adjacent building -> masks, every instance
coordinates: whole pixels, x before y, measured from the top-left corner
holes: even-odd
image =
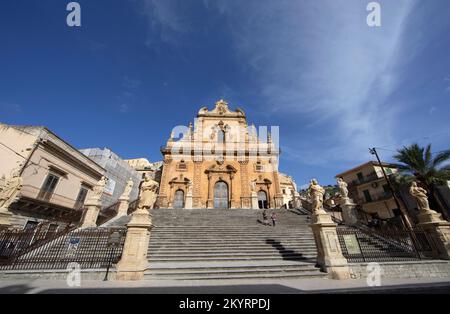
[[[137,158],[135,159],[131,159],[123,160],[132,168],[138,173],[142,179],[146,176],[148,176],[153,180],[159,183],[160,183],[161,179],[162,170],[163,162],[161,161],[156,162],[152,163],[147,159],[145,158]]]
[[[81,152],[101,166],[106,170],[105,175],[108,180],[103,194],[101,198],[102,207],[106,208],[117,203],[124,190],[128,180],[132,178],[134,184],[129,197],[132,202],[138,198],[139,190],[139,185],[141,181],[141,175],[134,169],[130,166],[128,162],[123,160],[116,154],[108,148],[88,148],[86,149],[80,149]]]
[[[284,173],[280,173],[280,185],[283,197],[283,203],[282,207],[287,208],[287,209],[296,208],[300,206],[300,202],[299,198],[300,196],[297,190],[297,186],[293,178]]]
[[[21,186],[17,186],[17,191],[12,203],[8,206],[8,210],[13,216],[7,219],[13,226],[29,228],[41,221],[49,219],[56,220],[60,217],[69,215],[77,211],[81,212],[85,201],[95,185],[105,173],[105,169],[49,130],[45,127],[25,126],[19,126],[0,124],[0,153],[1,157],[0,170],[0,176],[3,182],[2,189],[11,177],[12,173],[19,173],[21,180]]]
[[[336,175],[336,177],[340,177],[348,184],[349,196],[356,203],[360,205],[360,209],[365,213],[372,216],[376,214],[380,219],[387,219],[402,215],[397,205],[386,181],[379,163],[374,161],[370,161]],[[387,175],[390,175],[399,171],[394,164],[387,163],[383,163],[383,166]]]

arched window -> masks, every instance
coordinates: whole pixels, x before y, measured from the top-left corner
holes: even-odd
[[[218,130],[218,134],[217,139],[218,143],[224,143],[225,141],[225,132],[222,130]]]

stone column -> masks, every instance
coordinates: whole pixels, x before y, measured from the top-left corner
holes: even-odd
[[[0,208],[0,226],[10,226],[11,224],[12,213],[6,208]]]
[[[148,261],[147,254],[150,237],[150,232],[152,225],[151,215],[149,213],[147,209],[140,209],[133,213],[131,220],[127,225],[127,232],[122,255],[121,259],[117,265],[117,280],[139,280],[143,278],[144,273],[148,266]]]
[[[446,221],[442,219],[442,215],[432,210],[424,210],[419,213],[418,218],[419,222],[418,226],[422,228],[430,237],[434,243],[436,247],[435,257],[443,259],[448,260],[450,259],[450,222]]]
[[[317,258],[317,262],[321,269],[329,273],[330,278],[335,279],[350,279],[350,273],[347,260],[342,254],[336,229],[337,225],[332,220],[331,216],[322,209],[312,214],[312,223],[310,226],[313,232],[318,253]]]
[[[213,195],[213,187],[211,181],[212,181],[212,177],[211,174],[208,174],[208,193],[207,208],[210,209],[214,208]]]
[[[241,187],[241,199],[243,199],[246,201],[241,201],[241,204],[242,208],[253,208],[252,204],[248,204],[248,199],[249,195],[250,197],[252,196],[249,188],[248,169],[248,160],[241,160],[239,161],[240,167]]]
[[[342,217],[346,225],[351,226],[356,225],[357,223],[357,218],[355,210],[356,204],[353,203],[352,199],[348,198],[342,198],[339,203],[342,210]]]
[[[85,228],[94,227],[98,226],[96,222],[101,208],[101,204],[100,200],[96,199],[92,199],[87,201],[85,205],[86,209],[81,222],[80,228]]]
[[[186,196],[185,205],[185,209],[193,209],[193,200],[192,189],[188,189]]]
[[[201,200],[201,179],[202,173],[201,175],[202,164],[202,160],[201,156],[194,156],[194,168],[193,189],[193,207],[198,208],[202,207],[200,202]]]
[[[254,209],[259,209],[258,198],[257,193],[256,191],[252,191],[251,194],[251,208]]]
[[[118,209],[116,217],[126,216],[128,214],[129,202],[129,198],[119,198],[119,202]]]

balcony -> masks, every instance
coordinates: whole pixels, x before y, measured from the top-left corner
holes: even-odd
[[[358,186],[367,183],[375,181],[381,179],[383,179],[383,177],[379,177],[376,172],[371,172],[370,174],[361,179],[354,180],[348,185],[353,186]]]
[[[381,201],[387,200],[393,197],[393,194],[390,192],[385,192],[380,194],[374,195],[372,195],[370,201],[366,199],[363,200],[363,204],[373,203]]]

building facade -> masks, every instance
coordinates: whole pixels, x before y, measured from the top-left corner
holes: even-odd
[[[161,179],[162,168],[163,162],[161,161],[156,162],[152,163],[147,159],[145,158],[137,158],[135,159],[129,159],[125,160],[131,168],[132,168],[138,173],[142,180],[143,179],[147,176],[151,178],[153,180],[159,183],[160,183]]]
[[[296,208],[300,206],[300,200],[299,198],[300,196],[297,190],[297,186],[293,178],[284,173],[280,173],[279,178],[280,176],[280,185],[283,197],[283,207],[288,209],[292,208]]]
[[[278,169],[279,151],[269,132],[261,132],[261,127],[258,135],[254,126],[248,126],[245,113],[239,108],[232,112],[225,101],[219,100],[211,111],[204,107],[199,110],[194,124],[190,123],[188,127],[175,127],[166,144],[161,150],[163,157],[163,167],[157,204],[161,208],[281,208],[283,204],[283,197],[281,189]]]
[[[371,161],[368,162],[336,175],[336,178],[340,177],[348,184],[349,196],[355,203],[360,205],[362,210],[367,214],[372,215],[376,214],[380,219],[388,219],[402,215],[397,205],[385,179],[381,168],[377,162]],[[399,171],[394,164],[384,163],[383,164],[385,171],[388,176]]]
[[[105,172],[103,168],[49,130],[45,127],[17,126],[0,124],[0,152],[1,156],[0,173],[3,182],[1,191],[12,177],[11,173],[16,172],[20,177],[21,184],[17,186],[14,198],[7,208],[11,217],[7,218],[10,224],[17,227],[29,227],[43,220],[56,220],[65,215],[69,215],[75,211],[82,211],[85,200],[89,198],[93,188],[102,177]]]

